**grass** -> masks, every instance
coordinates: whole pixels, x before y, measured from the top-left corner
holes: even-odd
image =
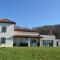
[[[21,48],[15,47],[17,48],[0,48],[0,60],[60,60],[60,48],[41,48],[39,47],[31,48],[25,47],[27,48]]]

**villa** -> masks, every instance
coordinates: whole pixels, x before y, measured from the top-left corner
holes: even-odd
[[[50,47],[48,46],[55,47],[60,46],[60,39],[56,39],[54,35],[40,35],[38,31],[31,29],[21,28],[16,26],[16,22],[12,21],[8,19],[0,19],[0,47],[13,47],[17,46],[18,47],[26,47],[24,46],[31,47],[35,47],[40,46],[41,47],[46,46]]]

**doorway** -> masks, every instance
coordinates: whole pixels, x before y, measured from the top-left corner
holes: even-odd
[[[43,40],[43,46],[48,46],[46,47],[53,46],[53,40]]]
[[[31,43],[30,41],[32,47],[36,47],[37,45],[37,40],[35,39],[31,39]]]

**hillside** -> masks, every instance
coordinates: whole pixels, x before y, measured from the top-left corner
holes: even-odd
[[[58,25],[48,25],[39,27],[35,27],[32,29],[38,30],[40,34],[44,34],[55,35],[57,37],[55,38],[60,38],[60,24]]]

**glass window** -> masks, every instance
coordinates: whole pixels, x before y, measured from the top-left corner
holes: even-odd
[[[43,46],[48,46],[48,41],[47,40],[43,40]]]
[[[53,46],[53,40],[43,40],[43,46]]]
[[[6,27],[2,27],[2,32],[6,32]]]
[[[5,43],[6,42],[6,38],[1,38],[1,43]]]

